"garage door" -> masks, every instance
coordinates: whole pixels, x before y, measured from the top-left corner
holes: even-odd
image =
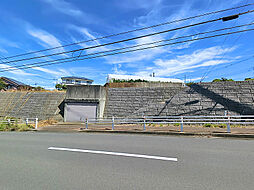
[[[66,112],[66,121],[69,122],[76,122],[85,121],[86,118],[96,118],[97,106],[97,104],[95,103],[67,103]]]

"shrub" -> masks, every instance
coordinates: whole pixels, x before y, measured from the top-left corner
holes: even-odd
[[[193,85],[194,84],[196,83],[192,82],[189,82],[185,84],[187,85],[185,86],[189,86],[189,87]]]
[[[228,79],[223,77],[220,79],[215,79],[211,82],[215,82],[228,81],[235,81],[232,79]]]
[[[210,127],[209,128],[213,126],[211,125],[213,124],[207,123],[202,126],[206,127]]]
[[[149,82],[146,80],[140,80],[142,79],[132,80],[134,79],[127,80],[121,79],[123,80],[117,79],[111,79],[111,81],[109,82],[114,83],[126,83],[124,82],[128,83],[143,82]]]
[[[32,125],[20,124],[14,123],[10,124],[6,123],[1,123],[0,126],[0,131],[27,131],[33,128]]]

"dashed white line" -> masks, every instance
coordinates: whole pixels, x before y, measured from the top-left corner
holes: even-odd
[[[49,147],[48,150],[66,151],[75,152],[89,153],[96,154],[112,155],[117,156],[134,157],[138,158],[153,159],[157,160],[172,161],[176,162],[179,160],[176,158],[165,157],[157,156],[148,155],[138,154],[125,153],[117,152],[111,152],[105,151],[91,150],[77,149],[67,148],[53,147]]]

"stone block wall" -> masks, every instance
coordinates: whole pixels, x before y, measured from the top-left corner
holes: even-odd
[[[41,120],[50,119],[63,120],[62,114],[61,105],[65,98],[65,92],[27,92],[17,91],[15,92],[0,92],[0,116],[2,117],[6,116],[10,116],[18,118],[33,118],[37,117]]]
[[[133,117],[145,115],[150,116],[183,115],[224,115],[225,111],[227,111],[233,115],[254,115],[254,81],[231,81],[227,81],[225,82],[219,82],[195,84],[189,87],[188,86],[181,88],[129,88],[121,89],[119,88],[109,89],[107,99],[105,116],[108,117],[114,116],[123,117]]]
[[[145,108],[145,107],[153,104],[157,105],[163,104],[163,103],[171,98],[177,93],[183,89],[182,85],[178,85],[180,86],[170,87],[166,87],[144,88],[108,88],[107,91],[106,104],[105,106],[104,117],[110,117],[114,116],[121,117],[126,117],[136,113],[139,114],[140,110]]]

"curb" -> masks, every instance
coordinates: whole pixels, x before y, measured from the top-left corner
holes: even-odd
[[[91,130],[82,129],[77,132],[94,133],[102,133],[119,134],[136,134],[149,135],[153,135],[176,136],[196,136],[207,137],[205,136],[214,137],[222,137],[239,138],[254,138],[254,134],[240,134],[222,133],[197,133],[179,132],[162,132],[144,131],[113,131]]]

